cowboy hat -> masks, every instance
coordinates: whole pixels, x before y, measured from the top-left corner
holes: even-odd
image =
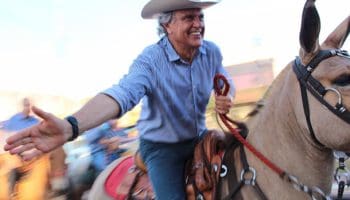
[[[186,9],[195,8],[199,8],[203,9],[213,5],[221,1],[219,0],[150,0],[143,8],[141,14],[142,18],[146,19],[150,19],[155,18],[159,16],[159,14],[175,10]]]

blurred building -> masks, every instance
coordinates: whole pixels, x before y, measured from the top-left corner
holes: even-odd
[[[235,84],[236,88],[235,106],[232,112],[236,118],[243,119],[250,110],[254,107],[256,102],[261,99],[263,95],[266,91],[272,82],[274,78],[273,69],[274,64],[273,59],[265,59],[263,60],[258,60],[250,62],[227,66],[226,69],[232,78]]]
[[[228,72],[230,76],[233,80],[236,88],[236,96],[234,102],[234,107],[230,110],[229,116],[234,119],[241,121],[244,121],[247,114],[255,108],[256,102],[260,100],[271,84],[274,78],[274,74],[273,70],[274,66],[274,59],[262,59],[249,62],[243,63],[227,66],[225,68]],[[217,118],[216,113],[214,110],[215,105],[213,96],[211,98],[208,107],[207,106],[206,121],[207,127],[211,129],[220,129],[219,123],[222,127],[222,124]]]
[[[235,106],[231,114],[236,118],[241,119],[254,107],[256,102],[261,98],[272,82],[274,78],[273,68],[274,64],[274,59],[262,59],[249,62],[227,66],[225,68],[232,78],[235,84],[237,92],[236,91]],[[34,104],[48,112],[50,112],[60,117],[64,117],[79,109],[82,105],[88,101],[90,97],[83,99],[72,99],[67,97],[44,94],[27,93],[12,91],[0,91],[0,121],[7,119],[14,114],[20,111],[20,104],[23,97],[28,97],[32,99]],[[121,126],[128,126],[136,123],[140,110],[140,106],[137,106],[136,108],[126,114],[121,120]],[[211,112],[213,106],[211,101],[208,111]]]

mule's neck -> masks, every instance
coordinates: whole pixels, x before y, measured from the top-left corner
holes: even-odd
[[[260,110],[258,114],[248,121],[249,130],[250,128],[248,139],[252,144],[274,163],[286,172],[295,176],[305,184],[311,186],[317,186],[327,192],[330,190],[333,167],[333,159],[331,150],[320,147],[314,143],[310,136],[306,125],[304,113],[302,112],[302,106],[300,96],[299,86],[294,74],[289,64],[279,75],[275,80],[264,99],[264,107]],[[250,155],[251,162],[255,163],[257,168],[261,168],[261,161],[257,161],[255,157]],[[265,170],[265,174],[270,172]]]

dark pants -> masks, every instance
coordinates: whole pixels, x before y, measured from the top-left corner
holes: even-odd
[[[148,140],[140,139],[140,152],[143,160],[147,167],[149,176],[155,192],[157,200],[186,200],[185,183],[185,178],[184,176],[186,161],[193,157],[194,148],[197,140],[191,140],[183,142],[175,143],[161,143],[153,142]]]

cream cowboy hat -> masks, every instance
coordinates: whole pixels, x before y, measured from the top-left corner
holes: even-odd
[[[175,10],[186,9],[195,8],[199,8],[203,9],[211,6],[221,1],[219,0],[150,0],[143,8],[141,14],[142,18],[146,19],[150,19],[158,17],[161,13],[167,12]]]

